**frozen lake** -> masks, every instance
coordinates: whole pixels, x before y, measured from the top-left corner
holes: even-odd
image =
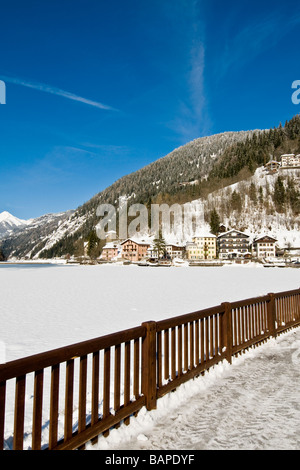
[[[26,266],[0,268],[1,299],[0,314],[1,325],[0,340],[7,361],[82,341],[140,325],[143,321],[160,320],[214,306],[226,301],[233,301],[266,294],[299,288],[300,284],[300,269],[280,268],[267,269],[253,265],[204,268],[197,267],[163,268],[149,268],[134,266],[103,265],[99,266]]]

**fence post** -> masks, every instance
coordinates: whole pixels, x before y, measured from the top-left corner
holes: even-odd
[[[156,389],[156,322],[146,322],[141,324],[146,328],[146,335],[143,339],[142,346],[142,393],[144,394],[146,401],[146,407],[148,411],[156,409],[157,396]]]
[[[232,358],[233,340],[232,325],[232,321],[231,304],[228,302],[222,304],[223,309],[224,307],[223,324],[223,347],[226,347],[226,358],[229,363],[232,364]]]
[[[269,334],[270,337],[276,337],[276,310],[275,297],[274,293],[270,293],[268,295],[269,297],[269,301],[267,307],[268,320]]]

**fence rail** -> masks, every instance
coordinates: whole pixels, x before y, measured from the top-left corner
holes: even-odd
[[[157,400],[184,382],[202,373],[221,361],[226,360],[231,363],[233,356],[245,350],[300,324],[300,289],[229,303],[224,303],[215,307],[157,322],[147,322],[138,327],[0,365],[0,449],[22,450],[25,442],[28,449],[42,449],[57,450],[82,448],[88,441],[95,442],[100,434],[106,435],[111,428],[123,422],[128,425],[131,416],[137,413],[144,405],[149,410],[155,409]]]

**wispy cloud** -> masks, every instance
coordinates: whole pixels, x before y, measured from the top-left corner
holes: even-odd
[[[205,91],[205,47],[203,43],[200,42],[192,48],[188,72],[186,78],[186,83],[187,95],[185,100],[181,100],[179,112],[177,118],[172,122],[172,126],[178,133],[181,136],[182,144],[208,134],[211,123],[207,113],[207,99]]]
[[[262,53],[276,46],[284,36],[300,23],[300,15],[294,15],[286,19],[281,11],[275,10],[270,13],[245,25],[236,35],[232,36],[228,40],[224,42],[225,46],[223,53],[219,58],[217,66],[219,79],[232,69],[241,67],[253,60]]]
[[[116,109],[112,107],[96,101],[85,98],[75,94],[55,87],[50,85],[22,79],[23,78],[13,77],[1,75],[0,79],[7,83],[18,85],[33,89],[39,91],[51,94],[75,101],[94,107],[98,108],[103,110],[116,111]]]
[[[186,84],[185,91],[180,102],[178,116],[172,121],[171,126],[178,134],[181,138],[182,144],[194,139],[208,134],[212,123],[208,115],[208,98],[205,83],[206,61],[206,49],[205,26],[202,19],[202,4],[197,0],[192,0],[187,9],[185,1],[183,4],[184,9],[180,18],[184,17],[186,21],[184,22],[185,28],[185,38],[184,36],[186,54],[184,58],[183,82]]]

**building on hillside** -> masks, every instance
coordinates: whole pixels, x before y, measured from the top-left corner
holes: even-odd
[[[147,258],[148,252],[149,247],[150,249],[150,243],[147,242],[143,240],[131,239],[127,239],[121,243],[122,253],[122,258],[133,262],[137,262]]]
[[[192,243],[187,243],[186,248],[187,258],[190,260],[208,260],[215,259],[217,255],[217,246],[216,242],[217,238],[215,235],[209,233],[205,234],[206,233],[197,235],[192,239]]]
[[[221,259],[227,259],[242,258],[249,257],[249,245],[250,237],[243,232],[233,229],[220,235],[219,234],[217,241],[218,245],[219,257]]]
[[[278,162],[274,160],[270,160],[265,166],[265,170],[270,174],[275,173],[278,171],[281,165],[280,162]]]
[[[281,164],[282,168],[300,168],[300,153],[299,155],[291,154],[285,154],[281,156]]]
[[[120,256],[121,250],[120,244],[113,242],[108,242],[103,248],[100,256],[100,260],[106,261],[110,261],[113,259],[118,257],[119,254]]]
[[[261,236],[261,237],[254,239],[252,246],[252,255],[259,259],[275,258],[276,254],[276,244],[277,240],[275,238],[268,236]]]

